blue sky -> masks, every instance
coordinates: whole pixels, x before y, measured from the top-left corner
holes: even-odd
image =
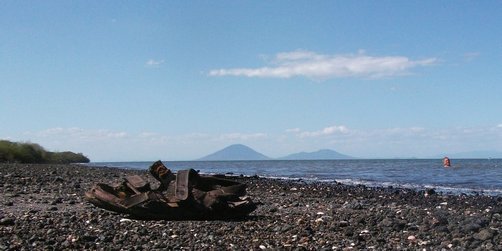
[[[295,152],[328,148],[353,156],[369,158],[424,157],[467,151],[502,151],[502,42],[502,1],[244,1],[0,1],[0,139],[35,142],[54,152],[68,150],[84,153],[94,161],[162,160],[188,160],[200,157],[235,143],[242,143],[272,157],[280,157]]]

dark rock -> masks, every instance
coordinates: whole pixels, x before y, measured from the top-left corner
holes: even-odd
[[[273,207],[269,209],[269,212],[274,213],[278,211],[278,208],[277,207]]]
[[[4,218],[0,219],[0,225],[7,226],[16,224],[15,223],[15,219],[13,218]]]
[[[57,198],[51,202],[50,205],[54,205],[62,203],[63,199],[61,198]]]
[[[81,238],[85,241],[89,241],[90,242],[94,241],[99,237],[92,235],[85,235]]]
[[[65,180],[61,177],[59,176],[53,179],[55,180],[52,181],[57,182],[64,182]]]
[[[467,232],[473,232],[477,231],[482,227],[478,224],[474,223],[468,223],[468,224],[464,226],[464,230]]]
[[[492,238],[493,236],[493,234],[490,230],[484,229],[479,232],[473,235],[474,238],[478,240],[484,241]]]
[[[425,194],[428,195],[432,195],[436,194],[436,191],[434,189],[430,188],[428,189],[426,189]]]

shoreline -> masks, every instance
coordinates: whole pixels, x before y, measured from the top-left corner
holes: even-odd
[[[285,161],[238,161],[166,161],[165,164],[175,170],[190,168],[198,170],[205,174],[232,174],[250,176],[258,175],[265,178],[294,180],[299,179],[316,182],[326,182],[330,183],[334,181],[349,185],[364,185],[370,187],[393,187],[418,190],[434,189],[438,192],[456,195],[466,194],[475,195],[502,196],[502,189],[500,185],[500,174],[496,166],[502,163],[482,162],[458,162],[458,167],[452,168],[434,167],[430,160],[421,160],[417,162],[409,163],[409,160],[394,160],[378,164],[367,162],[367,160],[351,160],[345,164],[336,160],[318,160],[314,161],[306,160],[304,161],[293,161],[294,164],[282,163]],[[152,162],[104,162],[99,164],[114,167],[147,170]],[[320,169],[310,170],[314,166],[319,166]],[[95,162],[88,166],[98,166]],[[476,161],[470,159],[464,161]],[[401,169],[407,167],[406,171]]]
[[[234,176],[228,177],[247,184],[247,193],[253,200],[262,204],[249,217],[241,221],[141,221],[127,219],[127,215],[121,215],[95,207],[83,199],[84,193],[96,183],[113,183],[128,175],[136,174],[146,178],[153,183],[146,170],[94,167],[75,165],[0,164],[0,204],[0,250],[38,249],[106,249],[149,250],[170,248],[195,250],[206,249],[260,250],[265,249],[315,249],[344,250],[348,249],[383,250],[413,250],[418,249],[435,250],[439,249],[462,250],[469,249],[502,250],[502,197],[485,195],[456,195],[435,193],[404,188],[367,187],[363,185],[348,185],[332,182],[317,182]]]

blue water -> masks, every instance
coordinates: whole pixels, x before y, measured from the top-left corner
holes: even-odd
[[[464,193],[468,194],[479,193],[487,195],[502,195],[502,159],[452,159],[452,168],[443,168],[441,159],[379,159],[377,160],[322,160],[288,161],[284,160],[258,161],[164,161],[165,165],[173,171],[191,168],[198,170],[202,173],[211,174],[230,174],[238,175],[242,174],[248,176],[256,175],[264,177],[291,179],[298,179],[329,182],[335,181],[347,184],[360,184],[373,187],[386,187],[390,186],[416,189],[433,188],[437,191],[456,194]],[[147,169],[154,161],[149,162],[100,162],[90,163],[91,166],[102,166],[138,169]]]

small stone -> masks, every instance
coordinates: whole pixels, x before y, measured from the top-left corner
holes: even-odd
[[[13,218],[2,218],[0,221],[0,225],[8,226],[9,225],[14,225],[15,223],[15,219]]]
[[[415,241],[416,239],[417,238],[413,235],[410,235],[410,237],[409,235],[407,239],[410,241]]]
[[[480,229],[482,227],[478,224],[474,223],[470,223],[466,225],[464,229],[467,231],[476,231]]]
[[[67,240],[66,240],[62,242],[61,245],[62,247],[66,247],[70,246],[70,242]]]
[[[430,188],[431,189],[427,189],[425,192],[425,194],[426,196],[435,194],[436,193],[434,189]]]
[[[54,180],[54,182],[64,182],[64,179],[63,178],[58,176],[58,178],[57,176]]]
[[[482,230],[478,233],[474,234],[474,238],[479,240],[484,241],[492,238],[493,236],[493,235],[489,230],[485,229]]]
[[[364,229],[366,230],[362,230],[361,233],[362,234],[367,234],[371,231]]]
[[[97,238],[97,236],[89,235],[84,235],[82,239],[85,241],[87,241],[91,242],[96,240]]]

